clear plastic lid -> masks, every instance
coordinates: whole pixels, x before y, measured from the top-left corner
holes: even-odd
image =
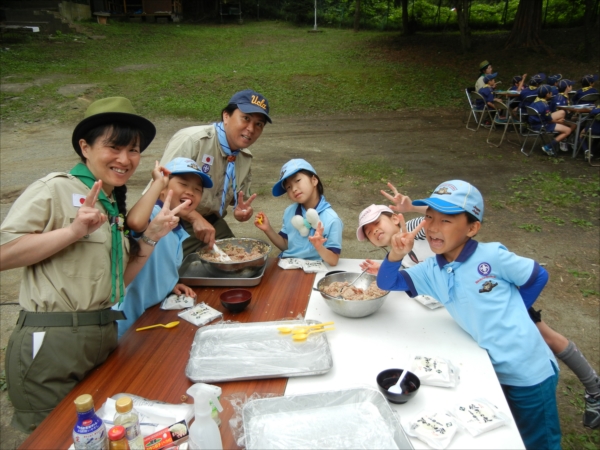
[[[74,403],[78,412],[84,412],[88,411],[94,407],[93,399],[91,395],[88,394],[84,394],[79,396],[75,399]]]
[[[116,402],[116,411],[119,413],[125,413],[130,411],[133,407],[133,402],[131,398],[127,396],[126,396],[119,398]]]

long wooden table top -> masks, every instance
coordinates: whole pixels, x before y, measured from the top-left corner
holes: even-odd
[[[97,410],[109,397],[119,393],[132,393],[149,399],[178,404],[182,402],[182,396],[193,383],[184,375],[192,342],[198,327],[182,319],[177,327],[170,329],[158,328],[137,333],[134,328],[160,323],[167,323],[179,319],[176,311],[162,311],[158,305],[147,310],[120,340],[117,348],[105,362],[80,382],[27,439],[20,448],[35,449],[67,449],[72,443],[72,429],[76,420],[76,411],[73,403],[77,396],[87,393],[92,395]],[[249,306],[242,312],[235,314],[229,312],[220,305],[219,294],[231,288],[221,287],[197,288],[198,302],[202,301],[224,313],[223,319],[241,322],[262,322],[286,319],[296,319],[299,314],[305,315],[314,279],[314,274],[306,274],[300,270],[284,270],[278,267],[276,259],[270,258],[262,280],[258,286],[245,288],[252,291],[253,298]],[[222,389],[222,398],[235,392],[284,394],[287,378],[217,383]],[[230,403],[222,400],[223,412],[219,414],[222,421],[220,428],[224,449],[239,448],[235,443],[229,427],[229,420],[233,412]],[[192,403],[190,398],[185,403]]]

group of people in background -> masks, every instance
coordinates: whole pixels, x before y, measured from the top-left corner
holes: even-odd
[[[552,157],[557,156],[559,151],[569,151],[567,140],[576,128],[576,113],[568,113],[558,107],[591,103],[595,103],[595,99],[590,101],[590,94],[598,94],[598,90],[593,86],[599,78],[597,74],[584,75],[580,81],[580,88],[572,94],[575,83],[559,74],[547,76],[543,73],[538,73],[527,79],[527,74],[517,75],[512,78],[509,91],[519,92],[519,98],[511,101],[511,112],[515,117],[526,118],[532,130],[539,131],[543,126],[547,133],[553,133],[553,138],[541,148],[544,153]],[[499,73],[493,71],[492,65],[487,60],[480,63],[480,74],[475,83],[475,91],[479,93],[483,99],[478,99],[476,106],[482,111],[485,105],[491,111],[496,110],[494,92],[498,83],[496,79]],[[581,132],[583,136],[590,128],[592,133],[600,135],[600,122],[595,119],[600,111],[596,106],[587,116],[589,123]],[[598,151],[598,144],[589,149],[587,142],[581,141],[587,159]],[[527,106],[533,108],[538,114],[528,114]]]
[[[151,181],[139,201],[128,211],[125,202],[127,184],[156,133],[153,123],[137,114],[129,101],[121,96],[94,101],[73,133],[72,146],[82,160],[68,173],[53,173],[31,184],[14,204],[0,228],[0,270],[24,267],[19,301],[23,309],[6,351],[7,388],[15,409],[13,425],[26,432],[34,429],[83,377],[107,358],[119,339],[146,309],[159,303],[171,293],[195,295],[192,289],[178,282],[178,270],[185,255],[234,235],[224,219],[231,205],[234,218],[242,223],[251,220],[281,252],[280,256],[324,261],[335,267],[342,251],[343,223],[324,196],[324,186],[314,167],[305,159],[292,159],[284,164],[278,177],[274,175],[273,196],[287,195],[291,203],[283,213],[282,228],[277,232],[264,211],[254,212],[252,204],[257,195],[250,192],[252,154],[248,148],[258,140],[270,120],[268,100],[259,93],[248,89],[234,94],[221,112],[220,122],[181,129],[170,139],[161,162],[152,169]],[[457,179],[440,184],[429,198],[413,202],[389,184],[392,194],[381,191],[393,206],[371,205],[359,214],[357,239],[392,248],[381,265],[367,259],[362,267],[377,275],[380,288],[406,291],[411,296],[426,294],[437,298],[457,321],[489,354],[527,448],[559,448],[561,435],[555,393],[558,376],[557,356],[574,371],[586,388],[584,426],[600,427],[600,379],[573,342],[546,326],[532,306],[548,281],[548,273],[536,261],[513,254],[499,243],[481,244],[474,240],[483,221],[484,204],[482,194],[471,184]],[[400,270],[403,257],[411,252],[414,239],[426,239],[435,256],[407,270]],[[518,89],[536,89],[537,102],[547,102],[554,86],[560,95],[562,78],[544,92],[537,82],[544,79],[539,73],[523,88],[524,76],[514,78]],[[493,90],[495,75],[487,60],[481,68],[480,90]],[[456,277],[458,284],[473,286],[459,302],[451,287]],[[478,284],[482,279],[494,278],[495,287],[488,291]],[[406,223],[401,213],[416,212],[424,216]],[[33,354],[34,334],[43,336],[43,345]],[[67,358],[63,348],[71,348]]]

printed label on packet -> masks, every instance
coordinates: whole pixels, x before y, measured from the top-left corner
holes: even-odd
[[[222,313],[215,309],[202,302],[193,307],[178,313],[179,317],[197,326],[203,325],[217,318],[222,317]]]

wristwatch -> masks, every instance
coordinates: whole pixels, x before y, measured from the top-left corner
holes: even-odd
[[[144,234],[142,234],[141,239],[144,242],[149,245],[153,247],[156,246],[156,245],[158,241],[155,241],[149,238]]]

